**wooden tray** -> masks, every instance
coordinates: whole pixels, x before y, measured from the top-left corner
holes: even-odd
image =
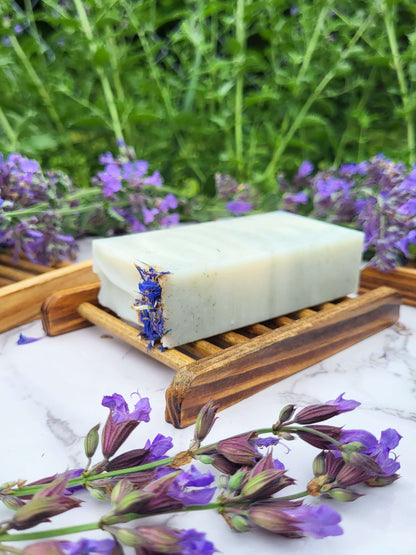
[[[372,268],[366,268],[361,272],[360,289],[362,291],[370,290],[383,285],[393,287],[401,294],[403,304],[405,304],[416,307],[416,267],[411,265],[398,268],[393,271],[384,273]]]
[[[15,263],[10,255],[0,253],[0,333],[41,317],[41,305],[48,296],[55,291],[69,285],[79,285],[97,281],[97,276],[93,274],[91,261],[76,264],[66,263],[54,267],[38,265],[22,259]]]
[[[155,348],[148,350],[146,341],[138,337],[138,330],[97,305],[98,282],[56,292],[47,299],[42,307],[42,322],[47,335],[59,335],[94,323],[177,372],[166,392],[166,420],[178,428],[185,427],[194,422],[200,409],[208,400],[213,399],[224,409],[284,378],[314,364],[343,349],[395,323],[399,318],[400,296],[396,291],[388,287],[380,287],[354,298],[346,298],[307,309],[288,315],[164,351]]]

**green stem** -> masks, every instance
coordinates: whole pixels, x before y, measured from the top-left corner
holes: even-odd
[[[20,44],[14,35],[9,36],[10,42],[17,56],[20,60],[37,89],[39,94],[48,110],[51,118],[54,122],[58,130],[62,135],[63,137],[67,137],[66,131],[55,108],[47,90],[38,76],[30,61],[21,47]]]
[[[195,50],[193,63],[190,72],[191,77],[184,100],[183,109],[186,114],[191,112],[195,96],[197,83],[198,81],[202,59],[202,27],[201,23],[203,11],[203,3],[199,0],[198,0],[197,5],[197,16],[196,14],[197,27],[196,31],[198,38],[195,43]]]
[[[237,0],[237,5],[235,18],[236,34],[236,39],[239,46],[239,53],[235,60],[237,70],[235,94],[235,117],[234,121],[235,133],[235,147],[237,166],[239,172],[241,172],[243,167],[243,101],[244,79],[243,65],[245,57],[245,44],[244,7],[244,0]]]
[[[283,153],[291,140],[301,125],[305,117],[308,113],[311,107],[331,80],[336,76],[336,71],[339,63],[347,58],[352,48],[360,38],[372,20],[373,14],[371,13],[362,23],[340,56],[337,64],[326,73],[304,104],[298,113],[284,137],[279,137],[275,144],[273,156],[266,169],[263,175],[263,180],[267,181],[271,180],[276,172],[276,167]]]
[[[68,480],[67,488],[71,487],[83,485],[87,483],[103,479],[126,475],[151,469],[163,466],[167,466],[175,460],[175,455],[168,458],[146,464],[128,468],[105,472],[90,476],[83,476]],[[304,426],[293,426],[282,426],[277,429],[271,427],[258,429],[252,432],[258,435],[274,433],[275,435],[282,431],[294,432],[301,431],[309,432],[322,438],[332,443],[338,447],[342,444],[328,435],[315,429]],[[32,486],[24,486],[20,488],[12,490],[11,495],[20,496],[32,495],[45,485],[34,485]],[[205,446],[202,446],[195,451],[195,455],[202,454],[215,448],[218,443],[213,443]]]
[[[0,123],[2,126],[10,142],[10,150],[13,151],[17,150],[17,142],[18,144],[17,136],[9,122],[3,110],[0,105]]]
[[[314,25],[314,29],[303,58],[302,64],[300,69],[296,78],[296,91],[303,80],[303,78],[309,67],[311,59],[318,43],[319,38],[323,28],[325,22],[328,16],[329,8],[328,4],[322,8]]]
[[[112,127],[117,139],[119,140],[123,140],[123,134],[116,104],[109,80],[102,67],[95,67],[99,77],[106,102],[112,122]],[[97,47],[95,43],[92,30],[85,8],[84,3],[80,0],[73,0],[79,17],[82,29],[88,41],[90,51],[93,56],[96,53]]]
[[[383,3],[383,16],[393,60],[394,67],[396,72],[400,90],[404,112],[404,116],[407,129],[407,137],[409,156],[409,163],[412,164],[415,160],[416,151],[415,132],[412,116],[409,107],[409,96],[403,67],[400,56],[394,25],[392,14],[385,1]]]
[[[106,525],[110,525],[128,522],[148,517],[148,514],[143,514],[131,513],[126,515],[103,517],[102,521],[44,531],[7,534],[0,535],[0,542],[8,541],[10,542],[36,540],[100,529]],[[181,509],[162,511],[157,513],[158,515],[171,513],[174,512],[175,514],[219,509],[222,510],[227,507],[249,505],[258,501],[257,499],[248,499],[242,500],[234,499],[236,500],[226,501],[222,500],[213,502],[203,505],[190,505]],[[295,500],[309,495],[307,491],[303,491],[295,494],[274,498],[276,500]],[[105,518],[105,525],[103,523]]]

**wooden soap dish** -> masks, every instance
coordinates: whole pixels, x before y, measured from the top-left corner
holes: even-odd
[[[56,292],[45,301],[41,309],[44,329],[48,335],[57,335],[95,324],[176,371],[173,379],[166,392],[166,420],[178,428],[186,427],[195,421],[200,408],[211,398],[224,409],[255,393],[360,341],[395,323],[398,319],[401,299],[396,291],[388,287],[380,287],[354,298],[345,298],[303,310],[284,316],[163,351],[156,348],[147,350],[147,341],[140,338],[136,328],[124,322],[98,305],[97,298],[99,282]]]
[[[74,286],[97,281],[97,277],[92,271],[92,262],[88,261],[77,264],[67,263],[62,263],[55,267],[35,264],[25,259],[14,260],[10,254],[0,254],[0,333],[31,321],[40,317],[40,308],[47,296],[59,289],[66,287],[70,284]]]

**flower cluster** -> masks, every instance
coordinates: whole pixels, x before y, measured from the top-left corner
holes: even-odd
[[[240,184],[233,178],[229,175],[216,173],[215,178],[216,195],[219,200],[226,201],[226,210],[235,216],[243,215],[246,214],[254,209],[258,201],[258,194],[248,183]]]
[[[0,152],[0,247],[11,248],[15,256],[24,255],[32,261],[46,264],[56,261],[75,259],[77,247],[73,236],[69,233],[56,210],[61,201],[72,194],[74,190],[72,183],[68,177],[61,172],[43,172],[37,162],[26,158],[18,154],[11,154],[5,159]]]
[[[362,230],[365,234],[364,253],[370,265],[384,271],[390,270],[416,256],[416,165],[409,172],[401,162],[397,164],[382,155],[378,155],[369,161],[364,161],[358,164],[345,164],[336,169],[320,171],[313,175],[313,167],[310,162],[304,161],[290,186],[281,175],[278,179],[280,186],[284,191],[281,207],[289,211],[307,213],[312,216],[335,223],[352,226]]]
[[[270,210],[281,209],[310,216],[333,223],[354,227],[363,231],[365,235],[364,256],[370,265],[384,271],[391,270],[416,256],[416,164],[409,172],[403,163],[396,164],[382,155],[378,155],[369,161],[364,161],[358,164],[345,164],[337,168],[322,170],[315,173],[313,164],[305,159],[290,182],[282,173],[277,176],[278,191],[261,201],[254,196],[254,189],[247,184],[239,185],[231,176],[216,174],[217,199],[227,201],[226,210],[233,215],[245,214],[253,210]]]
[[[125,527],[125,523],[154,515],[205,509],[216,509],[233,531],[240,532],[261,530],[291,538],[307,536],[319,538],[342,535],[341,516],[330,506],[304,504],[301,498],[309,495],[341,501],[354,501],[362,495],[352,489],[351,485],[385,486],[395,482],[400,465],[391,453],[402,437],[392,428],[382,432],[380,442],[366,430],[350,430],[316,423],[355,409],[360,403],[339,396],[334,400],[296,410],[294,405],[285,406],[272,427],[236,435],[206,446],[201,445],[216,420],[217,406],[211,401],[201,409],[189,449],[172,456],[166,454],[172,447],[172,439],[158,434],[153,441],[147,441],[143,449],[135,449],[116,455],[121,446],[140,423],[149,421],[150,405],[147,398],[140,398],[131,410],[122,395],[115,393],[103,398],[102,404],[110,410],[101,435],[102,461],[90,466],[100,442],[97,424],[87,433],[84,444],[88,464],[82,469],[77,469],[27,484],[23,481],[5,483],[0,488],[0,498],[13,512],[13,516],[0,524],[0,551],[8,552],[8,542],[31,539],[30,534],[19,532],[50,520],[54,516],[79,507],[82,501],[73,495],[85,488],[93,497],[110,503],[111,507],[95,525],[88,524],[88,530],[98,529],[110,535],[108,539],[53,540],[53,531],[37,532],[36,537],[43,541],[28,545],[21,551],[24,555],[86,555],[94,552],[109,555],[124,554],[123,546],[133,547],[140,555],[158,555],[162,553],[211,555],[217,550],[203,533],[193,529],[179,530],[160,523]],[[294,486],[295,480],[287,474],[283,463],[273,455],[273,448],[280,445],[280,439],[290,440],[297,437],[322,450],[313,461],[313,476],[305,491],[281,496],[281,491]],[[209,472],[200,472],[195,463],[209,464],[222,473],[214,486],[215,476]],[[85,531],[81,524],[65,529],[66,534]],[[62,529],[55,532],[62,536]]]
[[[48,264],[76,258],[77,248],[76,240],[84,235],[101,235],[142,231],[175,225],[179,222],[179,214],[175,211],[178,206],[178,200],[170,191],[164,192],[161,176],[158,171],[148,176],[148,162],[137,160],[133,150],[122,143],[116,158],[108,152],[99,158],[104,167],[93,180],[93,186],[86,189],[76,189],[69,178],[61,172],[51,171],[43,172],[38,163],[15,153],[4,159],[0,153],[0,248],[11,248],[15,258],[22,255],[37,263]]]
[[[113,207],[110,214],[117,222],[121,232],[140,232],[161,227],[168,227],[179,224],[179,213],[173,212],[178,206],[178,199],[170,192],[163,197],[159,196],[162,188],[162,179],[160,173],[156,171],[148,176],[149,163],[143,160],[137,160],[133,149],[119,140],[119,155],[115,158],[109,151],[100,157],[99,161],[104,167],[103,171],[98,172],[97,176],[93,178],[92,183],[100,187],[105,201],[110,203]],[[114,228],[117,232],[117,224]]]
[[[139,295],[134,304],[134,308],[138,311],[140,321],[143,327],[142,336],[149,341],[148,348],[154,347],[155,342],[160,340],[166,333],[162,307],[162,287],[160,282],[160,278],[170,272],[159,272],[151,267],[143,267],[135,265],[140,275],[140,280],[138,285]]]

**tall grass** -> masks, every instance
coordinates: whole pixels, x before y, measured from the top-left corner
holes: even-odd
[[[2,40],[0,48],[0,152],[20,151],[41,161],[43,165],[67,171],[80,186],[88,186],[90,177],[96,171],[98,153],[115,149],[118,138],[135,147],[137,155],[161,170],[166,182],[179,190],[187,188],[209,194],[213,191],[214,172],[231,173],[241,180],[249,180],[265,191],[274,189],[276,172],[293,172],[304,158],[322,166],[368,158],[380,152],[407,163],[415,162],[416,58],[416,5],[412,0],[334,1],[237,0],[230,2],[215,0],[42,0],[1,2]]]

